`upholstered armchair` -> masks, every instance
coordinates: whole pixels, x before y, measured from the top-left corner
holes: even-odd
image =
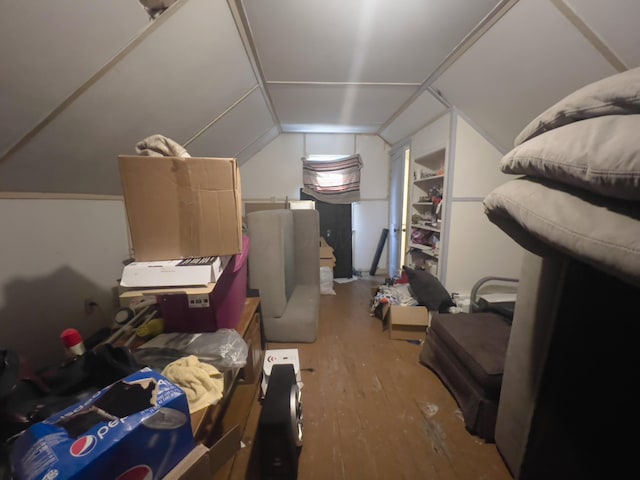
[[[271,342],[295,342],[310,343],[315,341],[319,318],[320,286],[319,241],[319,213],[315,210],[299,210],[282,209],[251,212],[246,216],[247,232],[252,246],[249,258],[249,287],[258,290],[260,296],[265,340]]]

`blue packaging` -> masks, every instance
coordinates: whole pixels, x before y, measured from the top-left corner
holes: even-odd
[[[145,368],[103,389],[88,399],[59,412],[45,420],[31,426],[15,441],[11,454],[11,462],[15,480],[51,480],[74,479],[145,480],[160,479],[195,447],[186,395],[183,390],[158,373]]]

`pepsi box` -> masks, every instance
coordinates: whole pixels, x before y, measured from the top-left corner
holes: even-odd
[[[43,421],[33,425],[17,438],[10,453],[14,480],[51,480],[74,479],[145,480],[160,479],[195,447],[186,395],[183,390],[158,373],[145,368],[101,390],[89,398],[55,414]]]

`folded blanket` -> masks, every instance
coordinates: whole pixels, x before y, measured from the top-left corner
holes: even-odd
[[[156,134],[145,138],[136,144],[136,150],[138,154],[146,156],[162,156],[185,157],[190,157],[190,154],[177,142],[160,134]]]

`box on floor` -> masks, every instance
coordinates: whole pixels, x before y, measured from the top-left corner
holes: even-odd
[[[334,250],[326,241],[323,237],[320,237],[320,267],[328,267],[333,268],[335,267],[336,259],[334,254]]]
[[[423,306],[411,306],[389,305],[386,315],[389,327],[389,335],[391,339],[416,340],[421,341],[425,339],[427,328],[429,324],[429,312],[427,308]]]

